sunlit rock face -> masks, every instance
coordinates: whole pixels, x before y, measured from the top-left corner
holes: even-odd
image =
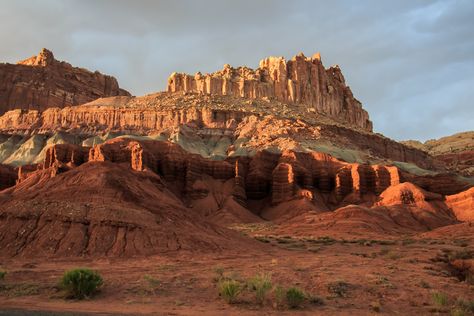
[[[340,68],[336,65],[327,69],[323,66],[319,53],[308,59],[301,53],[287,62],[283,57],[269,57],[260,61],[259,68],[255,69],[243,67],[234,68],[226,64],[222,70],[209,74],[201,74],[191,75],[180,73],[174,73],[169,77],[167,91],[172,92],[180,91],[219,95],[230,95],[253,99],[262,98],[276,99],[283,102],[301,104],[307,106],[308,110],[323,113],[340,121],[372,132],[372,123],[369,119],[368,113],[363,109],[361,103],[355,99],[350,89],[346,84]]]
[[[98,71],[92,72],[86,69],[74,67],[68,63],[56,60],[52,52],[43,48],[39,54],[14,64],[0,64],[0,114],[13,109],[20,109],[43,110],[53,107],[63,107],[82,104],[102,97],[111,96],[130,95],[127,91],[120,89],[117,81],[114,77],[102,74]]]

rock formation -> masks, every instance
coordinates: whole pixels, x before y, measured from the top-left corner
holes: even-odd
[[[17,177],[17,173],[16,173],[14,168],[8,165],[4,165],[0,164],[0,191],[4,189],[12,186],[16,183]]]
[[[125,95],[130,95],[127,91],[120,89],[117,80],[113,77],[96,72],[91,72],[85,69],[74,67],[65,62],[57,61],[50,50],[44,49],[37,55],[14,64],[0,64],[0,115],[12,109],[22,109],[43,110],[53,107],[63,108],[67,106],[83,104],[101,97]]]
[[[451,208],[454,213],[459,220],[464,221],[474,222],[474,188],[470,189],[454,195],[447,196],[446,201],[447,205]]]
[[[149,96],[133,98],[129,97],[117,97],[102,99],[77,107],[53,108],[41,112],[17,110],[10,111],[0,117],[0,131],[7,133],[34,134],[56,131],[66,131],[71,134],[92,135],[101,135],[107,133],[156,134],[165,133],[168,139],[179,143],[186,149],[192,151],[199,146],[204,147],[209,138],[219,137],[224,147],[219,149],[221,156],[247,155],[251,152],[273,147],[283,151],[287,149],[299,150],[306,145],[309,150],[322,144],[331,144],[336,150],[353,149],[384,159],[413,163],[423,168],[431,169],[436,167],[431,157],[424,151],[401,144],[377,134],[361,132],[348,127],[337,126],[328,121],[321,122],[310,113],[300,111],[298,107],[284,109],[282,103],[253,100],[257,106],[250,104],[244,99],[225,96],[194,96],[174,94],[157,94]],[[189,130],[190,144],[180,140],[180,136],[171,135]],[[201,154],[205,155],[206,148],[202,148]]]
[[[293,169],[292,165],[285,163],[281,163],[273,170],[272,185],[272,203],[276,204],[288,200],[292,198],[294,194],[294,176]]]
[[[334,192],[340,202],[349,194],[363,195],[368,194],[377,195],[407,179],[425,189],[442,194],[458,193],[470,187],[449,175],[440,176],[434,179],[442,179],[442,185],[434,185],[437,181],[425,176],[408,175],[394,166],[371,165],[362,165],[355,163],[346,163],[324,153],[307,153],[288,151],[281,153],[273,153],[269,151],[261,151],[252,157],[229,157],[222,161],[205,159],[199,155],[186,152],[179,145],[167,142],[144,140],[136,140],[128,138],[115,138],[91,148],[62,144],[52,146],[48,149],[43,168],[69,168],[86,162],[103,161],[129,164],[132,169],[137,171],[150,170],[160,175],[167,181],[174,183],[174,187],[179,193],[189,194],[191,198],[207,196],[206,190],[194,184],[206,175],[219,180],[234,180],[234,194],[240,203],[245,204],[248,199],[257,200],[269,197],[274,205],[295,198],[296,189],[318,190],[324,193]]]
[[[222,70],[211,74],[202,75],[200,72],[193,76],[181,73],[174,73],[169,77],[167,91],[172,92],[183,91],[219,95],[230,95],[248,98],[260,98],[275,99],[283,102],[301,104],[313,111],[323,113],[340,121],[372,132],[372,124],[367,113],[362,107],[361,103],[355,99],[350,89],[346,84],[340,68],[336,66],[325,69],[318,53],[310,58],[305,57],[302,53],[287,61],[282,57],[270,57],[261,61],[259,67],[255,70],[245,67],[234,68],[226,64]]]
[[[224,160],[211,160],[188,152],[176,144],[161,141],[116,138],[90,148],[59,143],[47,149],[42,166],[28,166],[21,172],[16,185],[0,193],[0,223],[1,233],[0,244],[8,255],[34,255],[38,249],[49,255],[70,256],[99,255],[116,256],[145,255],[180,249],[192,250],[195,245],[213,251],[228,240],[234,240],[228,245],[233,245],[235,236],[221,228],[210,226],[200,208],[187,208],[184,203],[206,206],[209,199],[216,199],[215,192],[209,184],[215,182],[219,186],[231,186],[230,190],[220,192],[217,210],[231,212],[225,207],[238,208],[244,218],[259,219],[251,211],[242,207],[248,204],[263,203],[275,208],[273,213],[286,220],[301,212],[326,213],[317,223],[341,222],[342,228],[353,220],[360,220],[365,226],[380,230],[382,226],[391,233],[404,233],[422,231],[463,220],[472,220],[472,214],[464,212],[472,202],[472,189],[443,199],[443,195],[425,191],[410,182],[403,182],[406,175],[394,166],[370,165],[344,162],[324,153],[288,151],[280,153],[261,151],[254,156],[228,157]],[[16,236],[17,227],[29,227],[26,233],[41,237],[30,239]],[[346,198],[364,206],[340,207],[348,204]],[[0,181],[4,181],[6,174],[12,175],[11,166],[9,171],[0,173]],[[300,205],[303,209],[294,209],[293,205]],[[294,210],[285,211],[285,205]]]
[[[468,131],[436,139],[429,140],[423,143],[416,141],[408,141],[400,142],[412,147],[426,151],[446,166],[448,170],[458,173],[466,177],[474,177],[474,131]]]

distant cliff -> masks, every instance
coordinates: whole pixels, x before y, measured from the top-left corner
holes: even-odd
[[[21,109],[44,110],[51,107],[64,107],[86,103],[101,97],[131,95],[127,91],[120,89],[117,81],[114,77],[72,66],[68,63],[55,60],[52,52],[44,48],[38,55],[14,64],[0,64],[0,115],[12,109]]]
[[[270,57],[261,61],[259,67],[255,70],[245,67],[234,68],[226,64],[222,70],[209,74],[203,75],[199,73],[192,75],[180,73],[174,73],[169,77],[167,91],[172,92],[180,91],[222,95],[230,95],[256,99],[266,98],[288,103],[293,103],[306,105],[311,110],[322,113],[340,121],[372,132],[372,123],[367,112],[363,109],[361,103],[355,99],[349,87],[345,85],[345,80],[339,67],[335,66],[325,69],[321,61],[320,55],[316,54],[310,58],[306,58],[302,53],[287,61],[282,57]]]

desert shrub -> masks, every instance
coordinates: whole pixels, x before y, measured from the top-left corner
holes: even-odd
[[[469,284],[474,284],[474,266],[469,260],[459,259],[455,259],[457,260],[450,261],[447,263],[447,267],[452,276],[456,277],[457,278],[461,281],[465,281]]]
[[[161,284],[160,280],[159,280],[155,278],[150,275],[144,275],[144,279],[148,284],[148,286],[150,290],[153,294],[157,294],[156,293]]]
[[[304,301],[306,297],[303,291],[298,288],[294,287],[287,289],[286,293],[286,297],[288,304],[289,308],[296,308],[300,306]]]
[[[381,304],[378,302],[372,302],[370,305],[370,307],[374,312],[379,313],[381,310]]]
[[[103,284],[103,280],[101,276],[96,272],[86,268],[78,268],[72,270],[66,271],[63,276],[61,282],[61,286],[65,289],[67,293],[70,298],[82,299],[91,297]]]
[[[255,292],[256,298],[256,302],[261,305],[263,304],[267,293],[272,287],[271,279],[271,275],[262,273],[262,274],[257,275],[250,279],[248,282],[249,289]]]
[[[7,273],[5,270],[0,269],[0,281],[2,281],[5,277]]]
[[[334,293],[336,296],[341,297],[345,297],[347,294],[349,288],[349,284],[343,281],[336,281],[338,282],[333,282],[328,284],[328,291]]]
[[[451,316],[465,316],[466,314],[463,310],[459,308],[454,308],[456,309],[453,309],[450,313]]]
[[[446,306],[448,303],[448,298],[446,294],[439,292],[436,292],[432,293],[432,298],[435,304],[439,306]]]
[[[235,303],[237,298],[241,292],[242,290],[241,284],[237,281],[236,280],[228,279],[229,280],[224,280],[220,281],[219,286],[219,294],[227,303],[231,304]]]
[[[462,311],[466,313],[474,314],[474,300],[469,300],[469,301],[461,299],[458,299],[456,303],[457,309]]]
[[[220,266],[217,266],[213,268],[214,274],[215,272],[215,277],[213,278],[214,282],[218,282],[224,279],[224,272],[225,272],[224,268]]]
[[[281,285],[280,287],[279,285],[275,287],[273,291],[275,299],[275,305],[277,308],[281,308],[284,305],[285,301],[285,290]]]
[[[312,304],[313,305],[320,306],[325,304],[324,299],[322,297],[314,295],[307,295],[308,302]]]

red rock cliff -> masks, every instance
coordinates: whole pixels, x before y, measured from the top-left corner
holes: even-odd
[[[169,77],[167,91],[172,92],[180,91],[222,95],[231,95],[249,98],[268,98],[290,103],[304,104],[314,111],[323,113],[344,123],[350,124],[372,132],[372,123],[369,119],[368,113],[363,109],[361,103],[355,99],[350,89],[346,84],[340,68],[336,65],[325,70],[318,53],[310,58],[305,57],[302,53],[287,61],[282,57],[270,57],[261,61],[259,67],[255,70],[245,67],[233,68],[226,64],[222,70],[211,74],[202,75],[200,72],[193,76],[181,73],[174,73]]]
[[[0,64],[0,115],[11,109],[25,109],[44,110],[50,107],[63,107],[82,104],[102,97],[124,95],[130,95],[127,91],[120,89],[117,81],[114,77],[95,72],[91,72],[85,69],[74,67],[67,63],[56,60],[51,51],[44,49],[37,55],[15,64]]]

